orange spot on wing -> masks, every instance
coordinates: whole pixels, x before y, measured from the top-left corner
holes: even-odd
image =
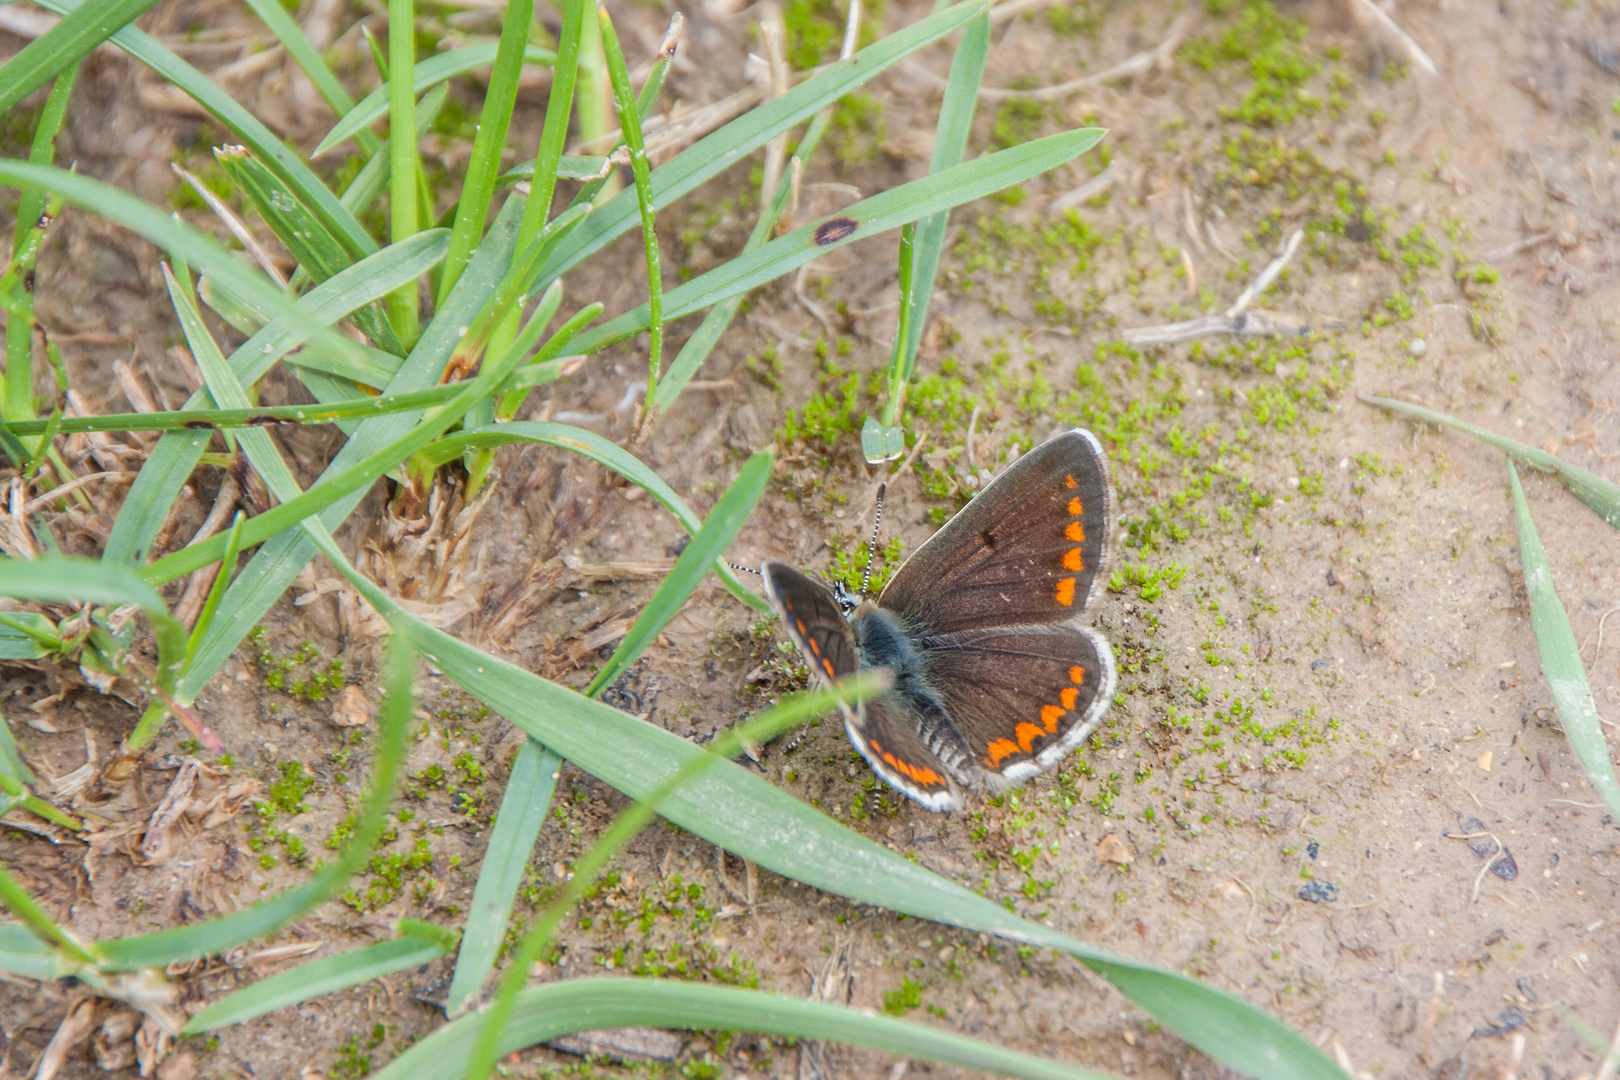
[[[1078,497],[1074,497],[1069,501],[1068,508],[1068,512],[1073,516],[1077,517],[1082,516],[1083,510],[1081,501]]]
[[[1085,671],[1083,667],[1079,666],[1072,666],[1069,671],[1069,676],[1072,682],[1078,685],[1083,685],[1085,676]]]
[[[1065,534],[1068,539],[1077,543],[1081,543],[1085,541],[1086,537],[1084,527],[1081,522],[1075,521],[1068,524],[1065,530]]]
[[[801,635],[807,635],[807,629],[806,625],[802,619],[795,620],[798,631]]]
[[[997,768],[1004,758],[1018,752],[1018,746],[1010,740],[1004,738],[992,741],[988,744],[986,763],[993,768]]]
[[[822,658],[822,663],[825,670],[830,678],[836,678],[836,674],[834,666],[829,658]]]
[[[913,765],[889,753],[885,752],[881,754],[882,759],[896,771],[917,783],[929,786],[940,786],[943,782],[939,775],[931,768]]]
[[[1079,691],[1073,687],[1065,688],[1060,691],[1060,698],[1065,709],[1071,711],[1075,708]]]
[[[1072,490],[1076,489],[1078,486],[1076,479],[1071,475],[1065,475],[1064,482],[1066,488]]]
[[[1063,567],[1072,572],[1081,572],[1084,568],[1082,552],[1080,548],[1073,548],[1065,553],[1063,559]]]
[[[1057,582],[1054,597],[1059,604],[1065,606],[1072,606],[1075,589],[1075,578],[1064,578]]]
[[[809,644],[813,653],[817,658],[821,657],[821,651],[819,648],[819,644],[813,639],[809,639]]]
[[[1045,734],[1040,727],[1032,723],[1020,722],[1015,729],[1020,748],[1026,753],[1031,753],[1034,742]]]
[[[1066,710],[1055,705],[1044,705],[1041,711],[1042,720],[1047,733],[1056,733],[1057,725],[1064,715]]]

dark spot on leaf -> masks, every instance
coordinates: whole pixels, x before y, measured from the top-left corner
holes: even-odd
[[[857,230],[858,224],[855,220],[847,217],[838,217],[825,222],[816,228],[814,235],[814,241],[817,246],[826,246],[848,237]]]
[[[199,430],[211,430],[214,425],[205,421],[193,420],[185,422],[184,427],[188,429]]]

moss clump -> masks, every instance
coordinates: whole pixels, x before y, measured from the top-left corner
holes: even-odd
[[[1219,39],[1193,38],[1181,50],[1182,58],[1207,71],[1222,63],[1246,64],[1253,83],[1237,107],[1220,110],[1223,117],[1254,127],[1281,127],[1290,124],[1298,115],[1317,111],[1323,101],[1304,87],[1321,66],[1302,47],[1307,33],[1304,23],[1281,16],[1268,0],[1246,0],[1234,24],[1228,27]],[[1229,11],[1228,4],[1214,5]]]

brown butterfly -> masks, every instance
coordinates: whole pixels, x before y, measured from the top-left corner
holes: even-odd
[[[1106,637],[1075,622],[1101,586],[1115,511],[1107,460],[1097,438],[1075,428],[1051,439],[1012,464],[908,559],[873,602],[844,606],[828,587],[779,562],[762,568],[766,592],[820,682],[830,683],[862,668],[889,667],[895,679],[889,691],[845,710],[848,736],[882,779],[932,810],[960,809],[962,786],[1002,788],[1052,767],[1093,732],[1114,696],[1117,669]]]

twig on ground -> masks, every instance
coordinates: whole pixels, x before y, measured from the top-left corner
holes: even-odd
[[[254,261],[285,290],[287,278],[276,265],[274,261],[241,219],[216,195],[192,173],[177,163],[171,163],[171,169],[189,185],[241,243]]]
[[[1405,49],[1414,62],[1430,74],[1438,76],[1438,69],[1425,51],[1385,12],[1371,0],[1352,0],[1352,10],[1355,14],[1357,22],[1364,26],[1377,25],[1400,46]]]
[[[1433,986],[1430,1003],[1422,1028],[1422,1035],[1419,1058],[1426,1063],[1431,1062],[1431,1039],[1441,1006],[1444,990],[1444,973],[1436,971],[1433,976]]]
[[[1556,231],[1547,231],[1524,239],[1504,247],[1485,254],[1482,258],[1489,260],[1494,260],[1510,256],[1538,246],[1554,239],[1556,235]]]
[[[1240,295],[1226,313],[1228,317],[1235,317],[1243,313],[1258,297],[1267,288],[1274,282],[1295,254],[1303,239],[1303,230],[1296,229],[1289,237],[1281,254],[1265,267],[1260,274]]]
[[[1126,330],[1122,336],[1127,343],[1134,345],[1154,345],[1171,344],[1209,336],[1303,336],[1313,329],[1312,325],[1249,307],[1277,278],[1298,249],[1303,238],[1303,230],[1296,230],[1288,239],[1282,253],[1264,268],[1224,314],[1204,316],[1176,323]],[[1322,324],[1321,329],[1340,324],[1335,320]],[[1189,261],[1189,281],[1193,277]]]
[[[1137,53],[1123,61],[1093,75],[1086,76],[1049,87],[1030,90],[985,87],[979,90],[979,99],[987,101],[1001,101],[1013,99],[1048,100],[1060,99],[1088,87],[1115,80],[1130,78],[1153,69],[1167,69],[1171,63],[1172,55],[1185,38],[1194,21],[1191,14],[1183,13],[1172,22],[1164,40],[1154,49]]]
[[[1113,186],[1121,175],[1119,161],[1117,160],[1108,165],[1102,172],[1089,179],[1079,186],[1052,199],[1045,207],[1045,213],[1058,213],[1068,208],[1078,206],[1106,191]]]

